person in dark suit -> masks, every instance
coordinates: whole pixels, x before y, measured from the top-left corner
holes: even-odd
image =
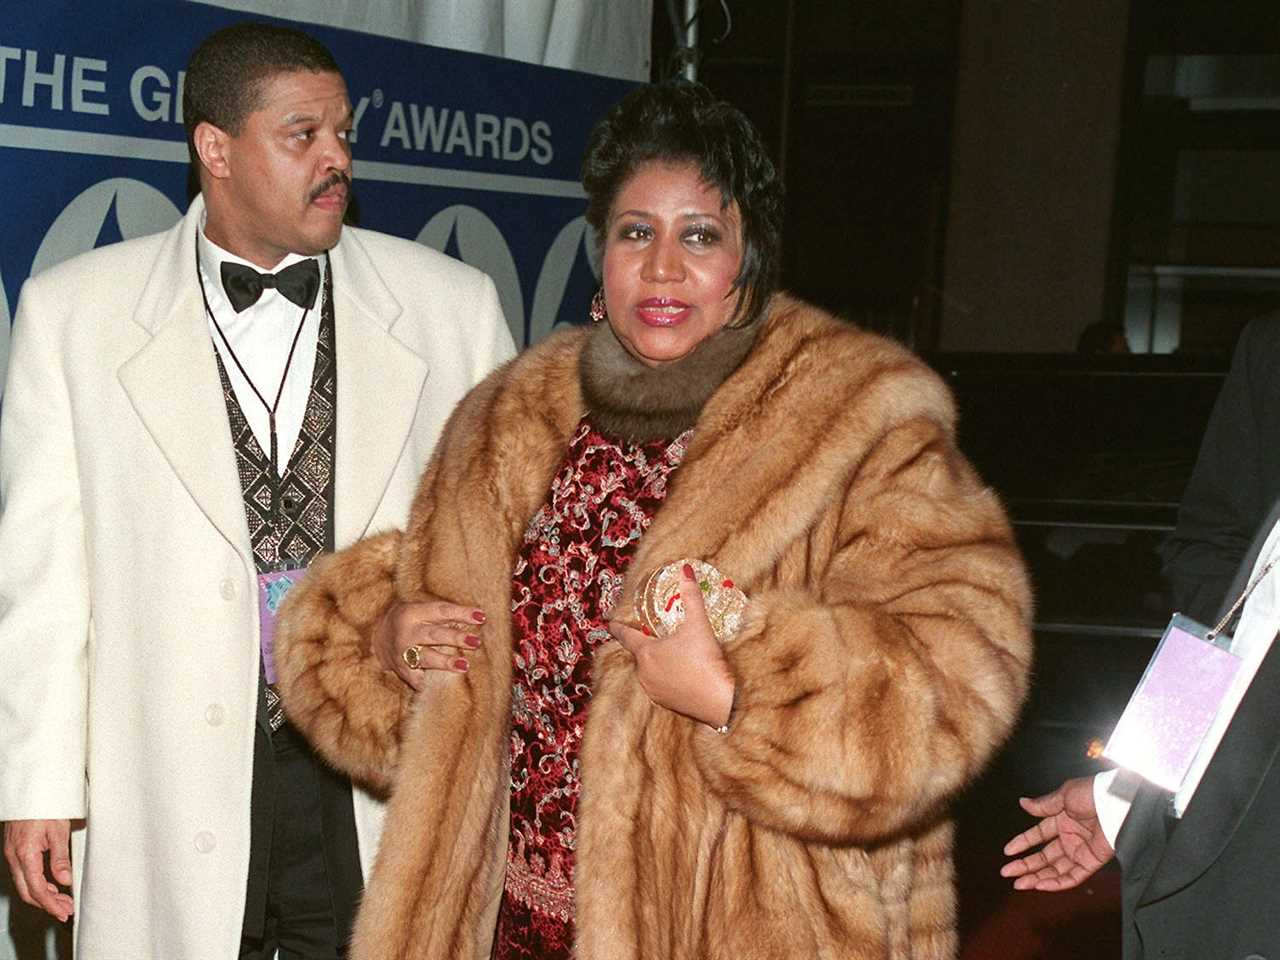
[[[1122,776],[1113,782],[1109,775],[1069,780],[1047,796],[1019,801],[1023,808],[1041,821],[1006,844],[1005,854],[1016,857],[1001,869],[1017,889],[1055,891],[1075,887],[1116,855],[1122,867],[1123,939],[1125,960],[1156,958],[1237,958],[1251,960],[1280,957],[1280,913],[1271,908],[1280,878],[1280,726],[1280,653],[1273,642],[1280,627],[1280,568],[1269,570],[1280,554],[1280,503],[1276,504],[1260,529],[1231,583],[1221,590],[1223,613],[1256,581],[1235,630],[1235,649],[1241,653],[1243,694],[1180,820],[1171,815],[1171,794],[1135,778],[1127,787]]]
[[[1280,957],[1280,915],[1266,907],[1280,875],[1280,773],[1275,762],[1280,746],[1280,657],[1272,643],[1280,626],[1280,569],[1259,583],[1234,631],[1237,649],[1245,659],[1244,692],[1181,819],[1170,816],[1170,795],[1128,774],[1076,778],[1043,797],[1020,799],[1021,807],[1041,821],[1006,844],[1005,853],[1014,858],[1002,869],[1017,889],[1053,891],[1076,887],[1115,856],[1123,868],[1124,957]],[[1180,507],[1177,527],[1164,547],[1164,571],[1176,609],[1202,622],[1214,624],[1280,549],[1280,446],[1280,378],[1274,375],[1280,356],[1280,315],[1253,320],[1243,331],[1203,439],[1197,462]]]

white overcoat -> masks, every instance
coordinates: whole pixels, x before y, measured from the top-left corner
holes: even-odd
[[[255,569],[224,401],[195,272],[195,233],[204,209],[200,198],[170,231],[93,251],[28,280],[17,312],[0,428],[0,820],[62,818],[83,821],[73,832],[77,956],[85,960],[226,960],[238,953],[249,858],[249,814],[259,667]],[[380,529],[402,526],[424,464],[450,411],[469,388],[515,352],[489,277],[417,243],[347,227],[332,252],[338,371],[335,532],[338,548]],[[368,873],[381,827],[381,808],[372,797],[356,795],[361,862]]]

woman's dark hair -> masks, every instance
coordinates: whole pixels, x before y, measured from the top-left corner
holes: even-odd
[[[740,110],[717,98],[702,84],[680,81],[640,87],[629,94],[592,130],[582,165],[582,182],[588,197],[586,220],[595,231],[597,248],[603,250],[610,212],[618,192],[634,173],[650,162],[696,165],[704,182],[720,191],[723,209],[736,202],[741,220],[743,247],[741,267],[732,287],[739,292],[732,324],[743,327],[759,318],[778,281],[783,207],[783,185],[756,129]]]

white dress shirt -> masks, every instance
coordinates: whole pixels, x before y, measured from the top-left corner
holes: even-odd
[[[265,455],[270,456],[269,407],[275,400],[303,310],[274,289],[265,289],[257,303],[236,314],[221,285],[221,263],[228,262],[243,264],[261,272],[274,273],[308,258],[292,253],[268,272],[231,253],[207,238],[202,224],[198,236],[200,274],[212,317],[207,317],[209,332],[225,368],[237,400],[256,439]],[[277,439],[279,444],[277,470],[282,476],[299,434],[309,397],[314,369],[327,259],[318,257],[322,283],[314,306],[307,312],[276,412]],[[232,350],[263,399],[259,399],[233,359]]]
[[[1238,707],[1280,628],[1280,563],[1255,588],[1246,602],[1229,650],[1241,659],[1240,668],[1196,756],[1185,782],[1173,798],[1175,814],[1181,816],[1190,802]],[[1094,782],[1094,797],[1101,828],[1112,848],[1129,810],[1140,779],[1127,771],[1112,771],[1097,775]],[[1252,583],[1271,560],[1280,554],[1280,522],[1276,522],[1259,552],[1248,582]]]

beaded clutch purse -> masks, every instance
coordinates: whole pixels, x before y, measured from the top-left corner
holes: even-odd
[[[682,567],[687,563],[693,568],[715,636],[721,642],[734,634],[740,626],[748,597],[715,567],[701,560],[682,559],[658,568],[646,580],[636,601],[637,619],[658,637],[669,636],[685,619],[685,607],[679,595]]]

